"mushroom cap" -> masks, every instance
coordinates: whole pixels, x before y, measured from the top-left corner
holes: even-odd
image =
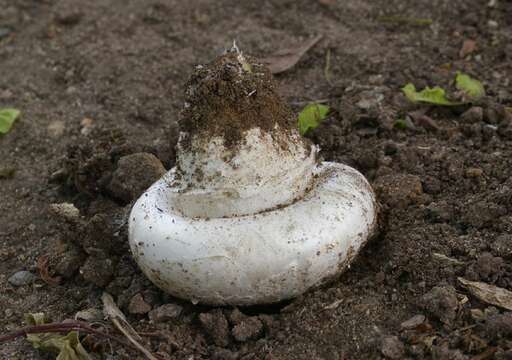
[[[315,286],[319,285],[341,272],[350,262],[376,228],[377,207],[374,194],[364,176],[355,170],[342,164],[323,162],[313,169],[314,184],[304,197],[284,207],[249,215],[209,219],[185,217],[177,211],[169,183],[173,183],[176,173],[175,168],[149,188],[133,207],[129,222],[129,239],[132,252],[141,269],[151,281],[164,290],[177,297],[211,305],[247,305],[276,302],[296,296]]]

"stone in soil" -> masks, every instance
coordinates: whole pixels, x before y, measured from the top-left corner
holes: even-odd
[[[233,327],[232,332],[233,337],[239,342],[245,342],[245,341],[258,338],[263,332],[263,323],[256,317],[248,317]]]
[[[100,309],[93,308],[89,308],[77,312],[75,315],[75,319],[90,322],[95,322],[100,321],[104,318],[103,313]]]
[[[483,121],[484,113],[482,108],[480,107],[472,107],[469,109],[461,115],[461,119],[466,123],[475,123]]]
[[[155,309],[149,312],[149,316],[150,320],[154,323],[160,323],[168,321],[177,318],[182,314],[183,308],[176,304],[171,303],[162,305]]]
[[[143,297],[142,294],[138,293],[132,297],[129,303],[128,308],[129,313],[134,314],[144,314],[148,313],[152,309],[151,305],[146,302]]]
[[[392,359],[403,359],[405,352],[404,344],[399,340],[397,336],[386,336],[382,341],[381,350],[382,354],[387,358]]]
[[[165,173],[165,169],[159,159],[151,153],[136,153],[135,154],[127,155],[120,158],[117,164],[117,168],[114,172],[108,188],[114,197],[127,203],[138,198],[147,188],[162,177]]]
[[[73,224],[79,222],[80,216],[80,211],[76,208],[74,204],[70,203],[54,203],[49,206],[49,209],[52,214],[69,222]]]
[[[422,297],[422,305],[428,312],[438,320],[446,324],[451,324],[455,319],[458,306],[458,301],[455,289],[451,286],[436,286]]]
[[[229,337],[230,339],[228,322],[222,311],[218,308],[207,313],[201,313],[199,316],[199,320],[202,326],[207,333],[212,339],[214,343],[218,346],[222,347],[226,347],[229,343]]]
[[[416,315],[405,321],[400,324],[402,325],[400,325],[402,329],[413,329],[425,322],[425,318],[426,319],[424,315],[418,314],[420,315]]]
[[[28,271],[18,271],[8,278],[8,281],[11,285],[19,287],[20,286],[24,286],[33,283],[36,278],[36,276],[30,272]]]

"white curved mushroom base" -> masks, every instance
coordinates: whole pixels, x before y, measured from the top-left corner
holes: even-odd
[[[338,274],[347,266],[374,230],[376,223],[376,204],[374,194],[365,178],[356,170],[338,163],[324,162],[315,169],[315,185],[303,198],[285,207],[256,214],[227,218],[199,219],[184,217],[174,210],[169,185],[174,175],[172,170],[147,190],[134,206],[129,221],[129,240],[134,257],[146,276],[160,288],[180,298],[206,304],[219,305],[223,304],[244,305],[275,302],[294,297]]]

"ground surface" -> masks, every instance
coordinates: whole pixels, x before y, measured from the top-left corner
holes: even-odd
[[[111,292],[136,329],[162,334],[151,338],[148,347],[171,359],[375,359],[379,358],[512,359],[512,321],[509,312],[475,300],[456,280],[459,276],[512,289],[512,114],[505,107],[512,105],[512,2],[503,0],[409,1],[398,0],[296,1],[246,1],[40,0],[0,0],[0,106],[18,107],[24,114],[9,134],[0,137],[0,169],[15,169],[14,177],[0,176],[0,333],[21,327],[24,313],[44,311],[57,321],[74,317],[78,310],[101,308],[100,297],[104,288]],[[138,190],[115,179],[120,156],[143,151],[155,154],[168,169],[173,163],[176,122],[184,97],[184,85],[195,64],[208,62],[236,40],[245,52],[261,57],[301,43],[319,33],[324,36],[293,69],[277,76],[282,95],[296,110],[313,99],[325,101],[336,111],[309,136],[322,147],[322,157],[355,166],[367,176],[377,190],[382,206],[379,235],[365,248],[349,271],[330,286],[310,292],[288,304],[237,310],[200,307],[172,299],[151,286],[134,267],[127,250],[123,215]],[[480,104],[447,110],[411,106],[398,91],[408,81],[419,87],[439,85],[451,90],[456,69],[470,74],[484,82],[488,96]],[[73,202],[84,216],[78,224],[67,225],[49,212],[50,203]],[[0,346],[1,359],[43,359],[24,340]],[[148,154],[124,160],[123,171],[137,173],[130,163],[144,163],[143,174],[160,174],[159,162]],[[36,265],[41,256],[48,256],[51,276],[62,275],[59,284],[48,284],[40,278]],[[21,269],[33,272],[38,277],[25,286],[13,286],[6,280]],[[103,355],[115,354],[110,359],[137,358],[141,355],[105,345]],[[146,311],[168,303],[168,319],[149,321]],[[460,54],[464,40],[475,40],[476,48],[469,46]],[[406,119],[405,129],[393,127],[396,119]],[[424,25],[418,18],[433,20]]]

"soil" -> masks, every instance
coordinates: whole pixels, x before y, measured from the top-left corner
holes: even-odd
[[[0,0],[0,106],[18,107],[24,115],[0,142],[0,225],[0,333],[20,328],[24,313],[45,311],[55,322],[74,317],[78,311],[100,309],[102,290],[112,294],[134,328],[145,335],[146,347],[168,359],[377,359],[381,358],[456,359],[511,359],[512,351],[511,312],[480,302],[459,285],[457,277],[486,282],[512,291],[512,90],[512,3],[507,0],[404,1],[400,0],[295,1],[155,1]],[[174,149],[186,83],[196,64],[207,63],[232,45],[233,38],[244,53],[263,57],[304,42],[320,33],[323,37],[294,68],[276,76],[280,94],[297,112],[312,100],[328,104],[334,111],[307,137],[321,146],[324,160],[344,162],[363,172],[377,191],[382,208],[379,235],[369,243],[348,270],[333,283],[282,304],[235,309],[198,306],[171,298],[150,284],[135,266],[128,251],[125,219],[131,203],[140,191],[136,184],[149,183],[161,173],[160,161],[167,170],[174,166]],[[488,96],[470,105],[440,108],[410,104],[399,91],[409,81],[418,88],[440,86],[453,92],[453,79],[458,69],[483,82]],[[121,359],[142,357],[115,343],[84,341],[86,348],[98,358]],[[0,346],[1,359],[47,359],[51,356],[34,350],[24,339]],[[129,173],[135,157],[147,171],[134,171],[129,183],[119,183],[122,173]],[[26,285],[14,286],[7,279],[25,269],[38,277],[18,276]]]
[[[290,108],[281,98],[276,90],[276,86],[269,69],[251,57],[243,55],[237,48],[233,48],[207,65],[199,65],[196,69],[187,85],[185,96],[185,105],[179,124],[180,129],[190,135],[187,140],[194,136],[201,136],[208,139],[214,136],[222,136],[224,144],[228,149],[241,143],[247,130],[257,127],[266,132],[272,132],[277,125],[284,132],[296,127],[296,119]]]

